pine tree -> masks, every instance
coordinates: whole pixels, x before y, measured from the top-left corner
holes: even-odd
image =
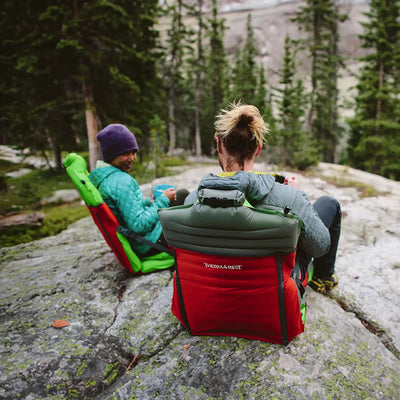
[[[212,28],[209,30],[210,44],[209,43],[210,50],[208,60],[208,66],[207,70],[210,71],[210,76],[213,78],[209,80],[211,84],[212,100],[214,111],[217,112],[223,103],[225,88],[224,78],[227,66],[226,53],[224,46],[225,21],[218,18],[217,0],[212,0],[212,18],[208,21]]]
[[[9,67],[15,76],[4,84],[2,92],[12,94],[12,107],[1,108],[10,120],[20,108],[28,109],[24,117],[19,117],[19,123],[9,125],[9,129],[15,133],[21,132],[21,144],[39,146],[45,150],[49,141],[56,154],[55,160],[59,160],[62,146],[69,151],[76,136],[75,128],[83,126],[86,117],[90,155],[90,168],[94,166],[98,145],[94,137],[100,125],[118,121],[127,124],[141,140],[155,111],[156,100],[159,96],[154,51],[157,34],[153,29],[155,12],[158,6],[157,0],[141,1],[69,2],[44,0],[35,2],[16,1],[7,2],[16,24],[11,30],[9,18],[0,21],[2,49],[11,57],[0,59],[1,69]]]
[[[49,4],[45,1],[37,2],[7,1],[2,9],[0,26],[1,50],[0,68],[2,73],[1,94],[3,100],[1,104],[1,120],[5,122],[5,138],[8,144],[15,144],[40,151],[44,156],[50,141],[55,154],[56,168],[61,169],[61,162],[59,146],[66,134],[65,124],[71,123],[65,104],[70,105],[70,92],[63,76],[63,66],[60,62],[59,54],[54,51],[57,40],[54,34],[46,35],[44,29],[55,28],[55,23],[49,23],[50,27],[42,22]],[[54,133],[53,129],[57,127],[58,122],[58,128]],[[57,65],[61,68],[51,68]],[[48,79],[51,72],[52,78]]]
[[[337,162],[337,144],[341,133],[338,124],[338,90],[337,86],[338,72],[343,63],[342,58],[338,53],[337,45],[339,40],[338,23],[343,21],[346,16],[339,14],[335,0],[307,0],[306,5],[300,9],[294,19],[299,25],[299,29],[309,33],[310,37],[302,41],[307,48],[311,56],[311,102],[308,118],[308,128],[320,145],[322,161]]]
[[[305,129],[305,119],[307,103],[306,98],[305,89],[300,79],[296,79],[296,50],[292,50],[292,42],[287,35],[285,41],[285,49],[282,68],[280,72],[280,87],[276,89],[279,96],[278,101],[279,126],[276,130],[276,139],[274,143],[275,162],[282,163],[287,166],[302,170],[318,162],[318,148]]]
[[[73,64],[69,66],[71,71],[75,71],[74,78],[76,85],[82,85],[87,121],[99,121],[99,127],[115,121],[127,124],[137,137],[141,144],[148,140],[149,121],[159,112],[156,108],[160,85],[156,73],[156,56],[154,51],[158,35],[154,28],[154,20],[158,7],[158,0],[142,1],[144,0],[85,3],[73,1],[73,17],[69,16],[71,12],[67,4],[63,25],[65,32],[58,46],[65,49]],[[95,135],[95,124],[92,129],[92,134]],[[89,164],[93,167],[92,156]],[[88,139],[95,143],[93,137]]]
[[[196,42],[197,51],[192,64],[194,71],[194,120],[195,124],[194,147],[194,154],[199,157],[202,153],[201,140],[201,129],[200,125],[201,121],[202,105],[204,94],[205,59],[203,45],[203,33],[204,29],[203,18],[203,0],[197,0],[197,8],[196,12],[197,22],[197,37]]]
[[[264,67],[262,65],[258,68],[257,81],[256,87],[253,104],[254,105],[262,112],[266,109],[267,105],[267,97],[268,93],[267,86],[267,80],[266,80]]]
[[[256,101],[257,82],[258,76],[258,70],[256,62],[257,48],[252,25],[252,19],[251,14],[248,14],[246,26],[246,40],[241,51],[235,54],[234,68],[232,73],[233,77],[232,87],[230,90],[230,101],[240,100],[245,103],[252,104]]]
[[[256,90],[253,102],[252,104],[258,108],[264,119],[268,124],[269,130],[267,139],[275,135],[276,125],[276,121],[273,114],[272,94],[268,89],[268,83],[265,76],[265,71],[262,65],[258,69],[258,76]]]
[[[192,97],[194,97],[193,88],[188,79],[194,79],[189,71],[186,71],[187,67],[186,63],[188,58],[194,51],[192,37],[194,33],[192,29],[188,28],[183,21],[183,12],[189,13],[193,8],[187,6],[182,0],[176,0],[171,6],[167,7],[167,14],[171,20],[170,27],[167,32],[166,46],[164,52],[161,68],[163,81],[166,81],[167,91],[168,114],[169,151],[170,155],[175,150],[177,139],[177,126],[181,126],[185,125],[184,120],[189,108],[194,108]],[[181,100],[190,100],[189,104]],[[192,119],[192,112],[190,117]]]
[[[400,6],[398,1],[392,0],[371,0],[369,11],[365,14],[369,19],[363,23],[364,32],[360,37],[362,41],[362,47],[369,50],[366,56],[361,58],[362,66],[358,78],[355,116],[349,122],[351,130],[348,152],[349,162],[352,166],[388,177],[400,179],[400,88],[399,83],[400,73],[399,69],[400,45]]]
[[[214,123],[215,117],[223,105],[226,93],[226,77],[228,66],[226,53],[224,45],[225,21],[218,16],[217,0],[212,0],[212,17],[207,20],[206,29],[206,34],[209,39],[208,46],[206,52],[206,76],[203,82],[204,86],[204,90],[207,95],[203,97],[203,110],[201,123],[202,141],[202,149],[206,154],[210,154],[212,150],[213,142]]]

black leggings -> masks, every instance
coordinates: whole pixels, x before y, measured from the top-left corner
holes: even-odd
[[[324,225],[329,229],[330,239],[330,248],[328,252],[321,257],[314,259],[314,273],[316,277],[329,277],[334,273],[336,256],[339,242],[341,227],[341,208],[339,202],[335,199],[329,196],[321,196],[313,205]]]

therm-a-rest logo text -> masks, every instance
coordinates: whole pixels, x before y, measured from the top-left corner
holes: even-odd
[[[206,268],[222,269],[235,270],[241,270],[242,266],[243,265],[235,265],[215,264],[203,263]]]

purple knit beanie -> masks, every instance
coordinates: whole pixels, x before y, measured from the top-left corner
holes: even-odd
[[[129,151],[138,151],[139,149],[134,135],[128,128],[121,124],[110,124],[100,131],[97,135],[97,139],[100,143],[101,153],[105,162],[109,162],[119,155]]]

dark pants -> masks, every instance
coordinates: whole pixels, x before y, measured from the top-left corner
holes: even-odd
[[[184,204],[185,199],[189,193],[190,192],[186,189],[181,189],[177,191],[176,196],[176,200],[172,202],[171,201],[170,207],[179,206]],[[160,250],[153,248],[152,248],[146,252],[142,257],[146,257],[160,253]],[[162,232],[159,238],[156,243],[168,248],[168,246],[164,236]]]
[[[339,242],[341,227],[341,208],[339,202],[335,199],[329,196],[321,196],[313,205],[314,209],[316,210],[320,218],[324,224],[329,230],[330,238],[330,249],[326,254],[319,258],[315,258],[313,262],[314,266],[314,276],[321,278],[329,277],[334,273],[336,256]]]
[[[152,248],[146,252],[142,257],[146,257],[151,256],[157,254],[161,252],[160,250],[155,248]],[[163,233],[162,232],[159,238],[156,243],[163,246],[167,249],[168,247],[167,243],[164,237]]]

